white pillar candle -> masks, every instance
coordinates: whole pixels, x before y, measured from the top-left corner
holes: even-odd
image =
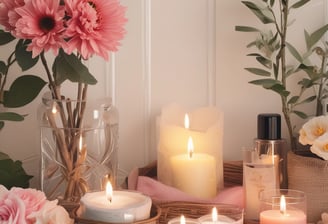
[[[129,223],[142,220],[148,219],[150,216],[150,211],[152,202],[150,198],[138,192],[126,191],[113,191],[112,195],[108,195],[105,190],[104,191],[96,192],[87,193],[81,198],[80,203],[80,207],[78,213],[79,217],[91,220],[98,221],[113,223]]]
[[[190,137],[188,141],[188,153],[171,157],[170,161],[171,161],[172,170],[173,186],[178,189],[193,196],[200,198],[212,198],[216,196],[217,192],[217,187],[216,162],[213,156],[207,154],[201,153],[193,153],[193,147],[192,138]]]
[[[222,152],[223,130],[223,113],[216,108],[212,107],[203,108],[199,108],[193,111],[188,111],[176,105],[170,105],[162,109],[162,112],[157,124],[158,126],[158,152],[157,156],[158,164],[158,179],[163,183],[173,187],[172,170],[170,159],[174,156],[186,153],[186,143],[188,139],[191,135],[197,153],[204,153],[213,156],[216,162],[216,170],[218,190],[223,189],[223,165]],[[184,120],[186,112],[189,116],[189,128],[185,127]]]

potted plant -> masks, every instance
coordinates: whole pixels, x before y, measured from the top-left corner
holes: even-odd
[[[281,108],[283,116],[287,126],[290,142],[290,148],[292,152],[288,154],[288,188],[304,191],[307,195],[308,221],[312,222],[316,222],[320,219],[320,215],[325,211],[328,206],[328,193],[322,190],[328,188],[328,161],[322,159],[322,151],[328,150],[328,135],[324,135],[328,130],[328,117],[322,115],[322,102],[327,96],[327,80],[328,76],[326,67],[328,51],[327,43],[321,40],[328,29],[328,25],[323,26],[310,33],[304,29],[304,38],[306,47],[304,52],[299,51],[287,38],[289,28],[295,21],[289,17],[296,10],[306,5],[310,0],[265,0],[261,1],[241,1],[262,23],[264,28],[262,29],[250,26],[236,26],[236,31],[249,32],[254,32],[258,34],[256,39],[247,45],[248,48],[254,47],[256,51],[247,55],[256,59],[261,67],[250,67],[245,69],[260,78],[250,81],[251,84],[258,85],[277,94],[281,100]],[[292,116],[297,116],[303,119],[314,117],[304,125],[300,131],[300,142],[307,145],[312,144],[311,149],[313,149],[311,155],[319,155],[321,158],[315,157],[315,158],[296,155],[298,146],[298,130],[295,130],[295,126],[292,122]],[[313,112],[309,114],[301,110],[300,106],[308,103],[313,104]],[[314,143],[314,138],[310,137],[315,130],[319,135],[315,137],[323,136],[318,143]],[[298,81],[291,82],[290,77]],[[295,84],[298,90],[295,94]],[[296,63],[291,63],[291,61],[296,61]]]
[[[304,38],[306,46],[306,51],[301,53],[292,43],[288,42],[287,36],[289,27],[293,21],[289,17],[292,11],[304,6],[309,0],[290,1],[286,0],[281,0],[277,1],[263,1],[259,2],[243,1],[241,2],[252,11],[259,20],[265,25],[265,29],[261,29],[250,26],[236,26],[236,31],[249,32],[256,32],[258,35],[255,40],[247,45],[248,48],[255,47],[256,52],[248,54],[247,56],[254,57],[261,67],[250,67],[245,69],[260,78],[250,81],[250,83],[261,86],[278,94],[281,100],[281,105],[282,113],[286,123],[292,150],[296,150],[297,146],[297,140],[295,137],[295,132],[291,117],[295,115],[303,119],[307,119],[310,115],[300,110],[298,107],[304,104],[316,102],[315,111],[314,115],[320,115],[322,112],[321,100],[327,97],[327,92],[326,88],[327,82],[327,73],[326,69],[327,53],[328,49],[326,43],[320,43],[321,39],[328,29],[327,24],[311,33],[304,30]],[[291,91],[295,83],[286,82],[293,76],[298,76],[298,80],[297,84],[299,91],[295,93]],[[289,53],[296,59],[297,63],[291,65]],[[316,55],[318,58],[313,59]],[[312,62],[316,59],[316,63]]]

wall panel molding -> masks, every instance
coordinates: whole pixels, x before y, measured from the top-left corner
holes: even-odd
[[[152,44],[151,33],[151,0],[142,0],[142,4],[143,10],[142,8],[143,16],[142,31],[143,37],[142,35],[143,43],[143,65],[142,67],[144,87],[144,146],[144,161],[150,161],[151,145],[151,118],[150,120],[151,114],[151,106],[152,108],[151,99],[151,83],[152,77],[151,48]]]
[[[216,0],[209,0],[207,1],[208,7],[208,25],[207,23],[208,31],[208,41],[207,45],[208,51],[208,69],[207,73],[208,77],[208,105],[211,106],[215,106],[216,104]]]

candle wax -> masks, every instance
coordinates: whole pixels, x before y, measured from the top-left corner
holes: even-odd
[[[287,210],[285,215],[280,212],[280,210],[267,210],[260,213],[260,224],[306,224],[306,216],[304,212],[300,210]]]
[[[81,199],[80,204],[80,216],[87,219],[106,222],[113,222],[120,223],[136,221],[146,219],[150,217],[151,200],[149,197],[137,192],[123,191],[113,191],[112,201],[110,202],[107,198],[105,191],[100,192],[93,192],[85,194]]]
[[[218,215],[218,217],[217,221],[212,221],[212,215],[206,215],[199,218],[199,222],[202,224],[243,224],[243,218],[239,219],[240,220],[235,220],[227,216],[223,215]]]
[[[216,163],[214,157],[207,154],[201,153],[193,153],[191,159],[188,154],[185,154],[174,156],[171,159],[172,170],[173,180],[173,186],[182,191],[189,194],[199,198],[212,198],[216,196],[217,192],[217,188]]]

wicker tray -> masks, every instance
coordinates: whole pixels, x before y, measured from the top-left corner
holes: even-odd
[[[161,208],[158,206],[153,204],[151,208],[150,217],[149,219],[133,222],[135,224],[156,224],[160,222],[158,221],[161,214]],[[76,215],[75,217],[75,224],[117,224],[115,223],[111,223],[98,221],[90,220],[82,218],[81,218]],[[76,212],[74,213],[76,214]]]

